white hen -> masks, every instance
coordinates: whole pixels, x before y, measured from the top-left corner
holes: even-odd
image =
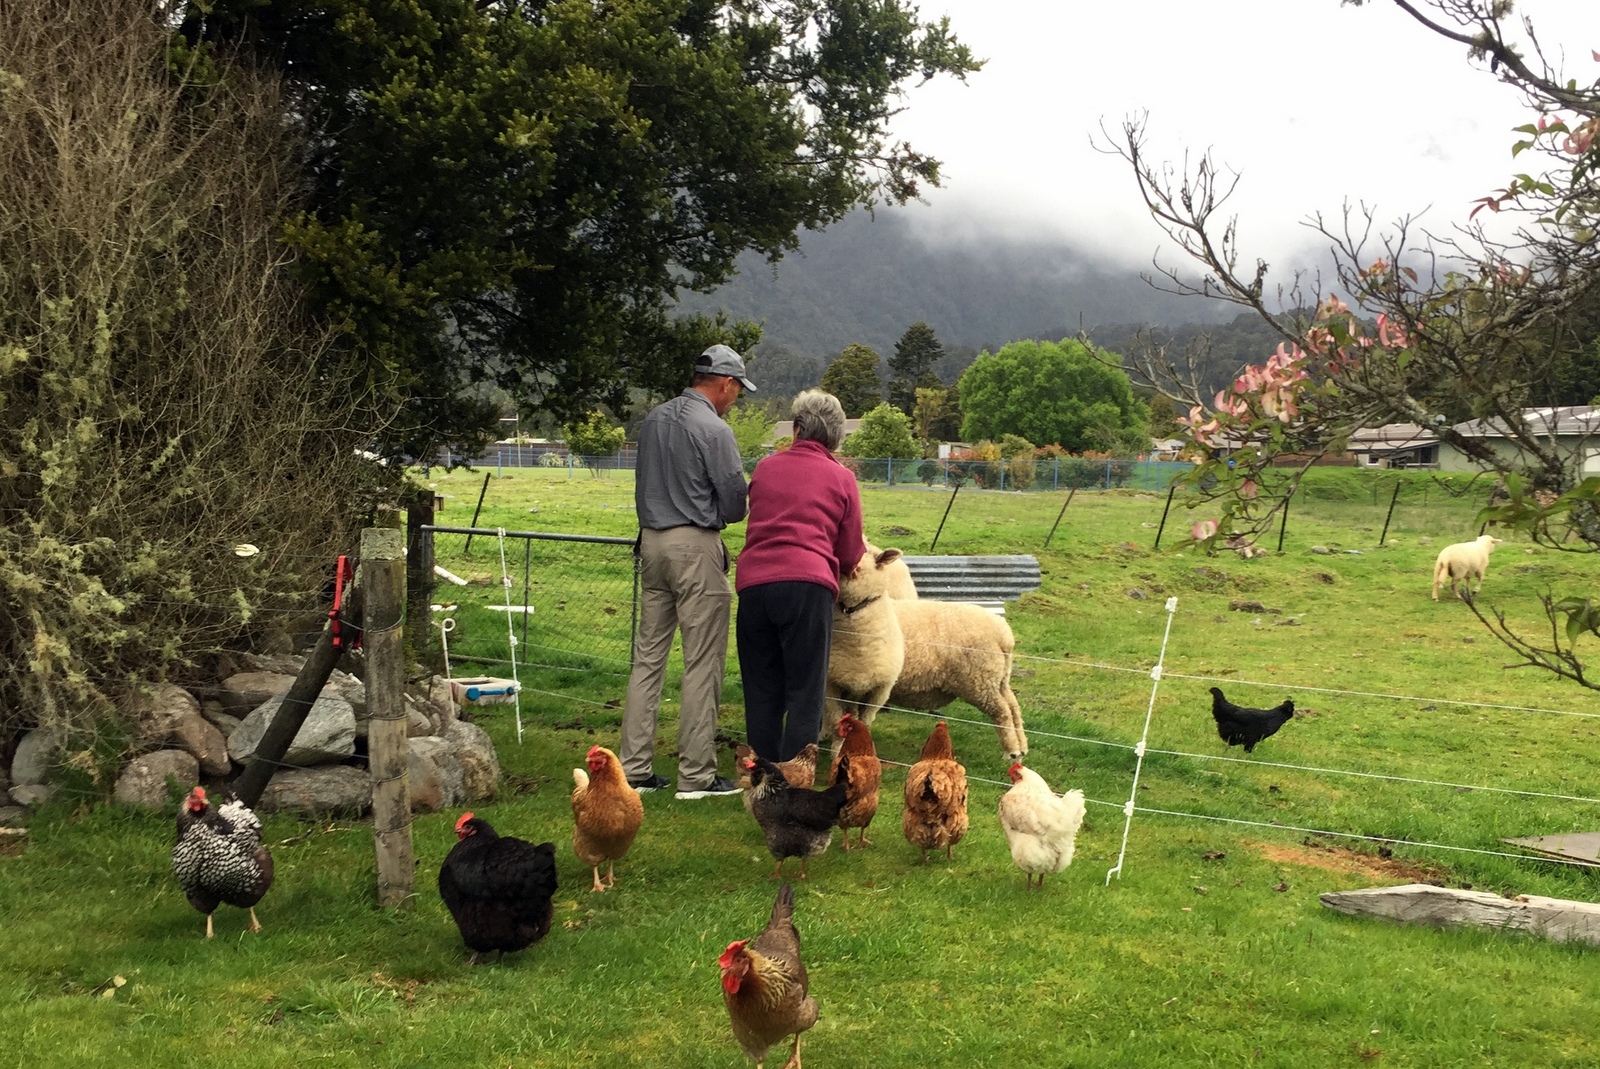
[[[1034,877],[1038,877],[1037,887],[1042,888],[1044,875],[1062,871],[1069,866],[1074,855],[1076,836],[1085,817],[1084,793],[1076,788],[1057,797],[1041,776],[1017,762],[1007,771],[1014,785],[999,801],[999,816],[1015,863],[1027,875],[1029,890],[1035,888]]]

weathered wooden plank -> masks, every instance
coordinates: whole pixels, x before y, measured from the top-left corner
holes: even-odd
[[[1323,906],[1350,915],[1376,917],[1409,924],[1423,924],[1439,927],[1488,927],[1534,934],[1556,941],[1580,941],[1600,946],[1600,904],[1527,895],[1509,899],[1491,892],[1447,888],[1426,884],[1413,884],[1399,886],[1324,893],[1320,897]]]
[[[1600,832],[1587,832],[1503,839],[1506,843],[1524,848],[1568,863],[1593,867],[1600,866]]]

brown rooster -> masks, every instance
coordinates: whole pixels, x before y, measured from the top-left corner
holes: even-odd
[[[800,1035],[818,1021],[818,1003],[808,995],[808,977],[801,957],[800,936],[792,921],[794,901],[791,886],[786,883],[780,888],[766,929],[753,940],[732,941],[718,959],[725,1002],[735,1037],[746,1054],[761,1067],[768,1049],[790,1035],[795,1036],[791,1055],[782,1069],[801,1069]]]
[[[881,767],[868,726],[849,713],[844,713],[837,728],[843,743],[834,757],[829,779],[830,786],[837,781],[840,761],[844,755],[849,754],[849,780],[846,804],[839,814],[838,825],[844,831],[842,849],[850,850],[849,828],[859,828],[859,846],[871,845],[864,835],[878,809]]]
[[[615,883],[614,862],[627,854],[642,823],[643,807],[640,794],[628,785],[616,754],[596,744],[586,754],[587,773],[584,769],[573,769],[575,787],[570,800],[574,817],[573,848],[576,856],[593,869],[593,891],[603,892]],[[607,877],[602,881],[599,870],[601,863],[607,866]]]
[[[230,794],[223,805],[213,810],[202,787],[194,787],[177,814],[177,839],[172,851],[173,873],[191,905],[206,915],[206,939],[214,938],[212,915],[221,902],[249,910],[251,933],[262,930],[253,909],[273,883],[274,869],[272,858],[263,844],[263,827],[252,811]]]
[[[812,743],[804,747],[792,760],[774,763],[790,785],[808,790],[814,787],[819,751],[817,744]],[[735,765],[737,784],[741,788],[744,807],[750,813],[753,802],[752,787],[747,762],[753,761],[756,755],[750,746],[740,743],[735,748]]]
[[[965,768],[955,760],[946,722],[940,721],[923,748],[920,758],[908,772],[905,784],[905,805],[902,821],[904,835],[909,842],[921,849],[924,863],[930,849],[945,848],[948,859],[953,857],[952,848],[964,835],[968,827],[968,791]]]

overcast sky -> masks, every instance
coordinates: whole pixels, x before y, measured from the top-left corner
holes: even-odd
[[[1148,111],[1149,154],[1176,161],[1187,150],[1206,150],[1244,174],[1234,200],[1247,256],[1264,255],[1277,266],[1308,257],[1314,237],[1298,223],[1313,212],[1337,213],[1346,200],[1374,203],[1383,220],[1428,209],[1423,221],[1436,230],[1465,219],[1475,199],[1502,187],[1513,170],[1511,127],[1530,120],[1516,93],[1467,61],[1464,48],[1427,31],[1386,0],[1354,9],[1333,0],[923,0],[923,19],[948,14],[959,37],[989,63],[963,85],[947,79],[916,89],[895,126],[899,135],[945,162],[945,184],[909,212],[931,236],[979,237],[998,230],[1038,235],[1054,231],[1072,242],[1142,265],[1161,241],[1124,163],[1091,147],[1102,119],[1114,132],[1125,115]],[[1521,0],[1516,10],[1532,18],[1548,54],[1562,58],[1567,75],[1588,83],[1600,73],[1589,51],[1600,48],[1600,0]]]

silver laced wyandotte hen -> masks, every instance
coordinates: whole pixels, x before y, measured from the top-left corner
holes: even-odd
[[[1242,745],[1246,753],[1251,753],[1258,743],[1276,733],[1294,714],[1294,701],[1287,700],[1269,709],[1262,709],[1238,706],[1227,700],[1219,688],[1213,687],[1209,689],[1213,699],[1213,714],[1219,735],[1229,746]]]
[[[177,838],[172,853],[173,873],[191,905],[206,915],[206,938],[214,937],[212,914],[221,903],[249,910],[251,933],[262,930],[253,909],[274,882],[273,858],[263,844],[262,825],[253,812],[230,794],[223,805],[213,809],[202,786],[194,787],[177,814]]]
[[[440,867],[437,888],[471,953],[469,963],[476,964],[481,954],[517,952],[546,936],[553,921],[553,897],[558,887],[554,843],[533,844],[515,837],[499,835],[488,822],[467,811],[458,821],[455,828],[459,840]]]

